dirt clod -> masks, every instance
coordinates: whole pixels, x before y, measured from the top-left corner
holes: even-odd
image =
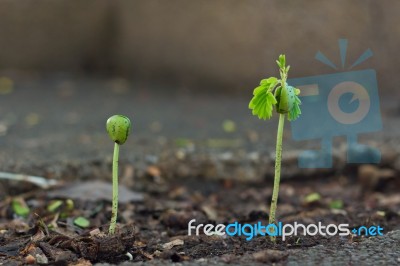
[[[281,261],[287,258],[288,257],[288,253],[283,251],[273,250],[267,249],[269,250],[264,250],[254,253],[253,256],[256,261],[264,263],[272,263]]]

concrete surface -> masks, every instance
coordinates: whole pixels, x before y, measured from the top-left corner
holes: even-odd
[[[317,0],[284,2],[255,0],[245,1],[235,0],[199,1],[172,0],[167,2],[158,0],[115,1],[99,0],[78,1],[60,0],[20,1],[4,0],[0,2],[0,70],[16,69],[36,72],[69,71],[91,73],[115,73],[141,80],[165,82],[185,88],[194,86],[203,89],[210,84],[218,84],[215,89],[243,90],[269,73],[276,73],[275,58],[285,52],[292,67],[291,77],[298,77],[337,72],[317,61],[313,57],[318,50],[325,53],[335,64],[341,65],[337,42],[338,38],[347,38],[349,42],[347,67],[351,64],[369,47],[375,56],[355,69],[373,68],[377,70],[381,89],[398,93],[396,74],[400,59],[396,56],[400,40],[397,11],[400,7],[400,2],[395,0],[377,1],[321,1]]]

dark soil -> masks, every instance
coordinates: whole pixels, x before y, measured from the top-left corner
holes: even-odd
[[[316,146],[316,143],[296,143],[290,140],[290,127],[286,128],[284,149],[283,172],[277,215],[282,223],[349,223],[350,229],[361,226],[379,225],[384,228],[384,236],[367,238],[353,235],[347,237],[298,236],[272,242],[266,237],[256,237],[249,242],[244,237],[188,236],[187,223],[194,218],[199,223],[226,224],[237,221],[241,223],[267,222],[272,191],[274,131],[266,133],[266,124],[251,117],[246,107],[248,99],[236,95],[231,97],[190,94],[183,89],[168,94],[146,89],[118,80],[103,82],[57,80],[23,81],[16,85],[15,92],[0,100],[2,133],[0,137],[0,150],[1,171],[35,175],[57,180],[59,186],[48,189],[41,189],[29,183],[0,180],[0,265],[43,264],[71,265],[114,264],[162,265],[177,262],[187,265],[252,265],[261,264],[296,265],[371,265],[400,263],[400,181],[399,176],[400,166],[398,138],[399,119],[396,104],[383,111],[385,131],[359,139],[381,148],[383,161],[378,165],[348,165],[343,161],[345,145],[340,138],[335,145],[335,168],[322,170],[307,170],[297,168],[297,151]],[[110,182],[112,146],[104,129],[105,118],[115,113],[134,114],[132,138],[121,148],[120,164],[121,197],[116,235],[111,236],[107,234],[111,211],[110,195],[96,181]],[[224,131],[221,125],[226,118],[236,122],[237,129],[233,132]],[[74,219],[80,216],[87,218],[91,224],[84,229],[74,224]],[[13,202],[30,209],[25,216],[16,214]],[[309,203],[306,198],[312,193],[319,193],[320,199]],[[60,207],[49,211],[49,205],[60,199]],[[91,189],[74,194],[70,187]],[[33,87],[42,89],[40,96],[29,87]],[[15,109],[17,103],[22,107]]]
[[[280,238],[275,244],[265,237],[257,237],[248,242],[244,237],[188,236],[187,225],[192,218],[199,223],[228,223],[236,221],[243,223],[267,222],[272,180],[257,182],[243,182],[228,180],[213,181],[200,178],[193,178],[172,180],[158,179],[148,176],[137,180],[145,197],[143,202],[120,204],[119,229],[115,236],[100,233],[108,231],[107,224],[110,218],[110,203],[106,201],[74,200],[75,209],[66,212],[64,205],[56,212],[47,211],[47,207],[53,199],[48,197],[47,191],[39,190],[31,190],[26,194],[17,195],[33,209],[27,218],[19,218],[14,215],[8,196],[1,203],[1,220],[0,251],[2,263],[28,264],[30,258],[46,257],[49,263],[67,264],[82,263],[82,258],[91,262],[107,262],[118,263],[128,260],[126,253],[132,254],[133,262],[156,260],[168,262],[194,261],[219,257],[228,262],[243,262],[241,256],[252,254],[246,263],[265,262],[274,262],[285,263],[294,251],[303,250],[322,245],[338,251],[345,245],[357,245],[365,238],[356,236],[342,237],[302,236],[290,237],[283,242]],[[392,180],[365,195],[357,182],[349,178],[326,177],[310,180],[287,180],[282,182],[278,213],[280,222],[287,223],[300,222],[305,224],[322,222],[324,224],[348,223],[351,228],[363,225],[379,225],[384,228],[384,233],[400,229],[400,202],[396,191],[400,184]],[[91,226],[85,230],[73,224],[72,217],[84,216],[90,220]],[[322,199],[308,204],[305,199],[306,195],[317,190]],[[330,208],[330,202],[338,199],[343,200],[344,208],[336,209]],[[58,198],[64,200],[69,198]]]

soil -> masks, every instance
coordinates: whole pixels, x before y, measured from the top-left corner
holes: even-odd
[[[188,235],[187,227],[189,220],[196,219],[197,223],[226,224],[234,222],[245,223],[267,222],[273,182],[273,156],[275,131],[267,132],[277,121],[265,122],[251,118],[246,107],[248,99],[240,95],[223,96],[214,94],[190,93],[183,88],[166,92],[121,79],[105,80],[72,80],[66,77],[48,78],[29,78],[16,81],[13,93],[0,97],[2,134],[0,138],[1,171],[39,176],[58,181],[56,186],[44,189],[27,182],[0,180],[0,264],[7,265],[41,264],[74,265],[143,265],[162,265],[179,262],[183,265],[250,265],[265,264],[288,265],[394,265],[400,263],[400,165],[398,145],[398,106],[389,99],[382,112],[385,131],[361,137],[361,141],[378,147],[382,153],[382,162],[377,165],[347,165],[343,151],[347,146],[342,138],[335,140],[335,163],[332,169],[309,170],[297,168],[297,155],[300,150],[319,145],[313,142],[296,143],[290,140],[290,127],[286,127],[282,178],[277,215],[279,221],[284,223],[349,224],[350,229],[366,226],[378,225],[385,229],[382,237],[350,236],[292,236],[283,241],[280,237],[274,244],[268,237],[257,236],[249,242],[244,236],[228,237],[224,236]],[[133,133],[126,145],[121,146],[120,165],[121,200],[119,207],[117,234],[107,235],[111,211],[110,196],[100,180],[110,184],[112,147],[104,128],[106,118],[115,113],[122,113],[133,118]],[[85,217],[90,223],[88,227],[78,225],[74,222],[76,217]],[[13,202],[29,209],[28,213],[17,215]],[[236,129],[223,128],[227,119],[235,122]],[[52,210],[50,206],[58,201],[60,206]],[[311,201],[309,197],[313,192],[319,196]]]

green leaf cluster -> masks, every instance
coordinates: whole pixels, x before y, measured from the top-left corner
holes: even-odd
[[[281,78],[272,77],[261,80],[260,85],[254,89],[252,98],[249,104],[249,109],[252,109],[252,114],[256,116],[260,119],[270,119],[272,116],[274,105],[277,112],[283,114],[288,114],[288,120],[292,121],[298,118],[301,113],[300,105],[301,101],[298,96],[301,91],[287,84],[286,81],[290,66],[286,66],[286,60],[285,55],[280,55],[278,60],[276,61],[279,68]]]

